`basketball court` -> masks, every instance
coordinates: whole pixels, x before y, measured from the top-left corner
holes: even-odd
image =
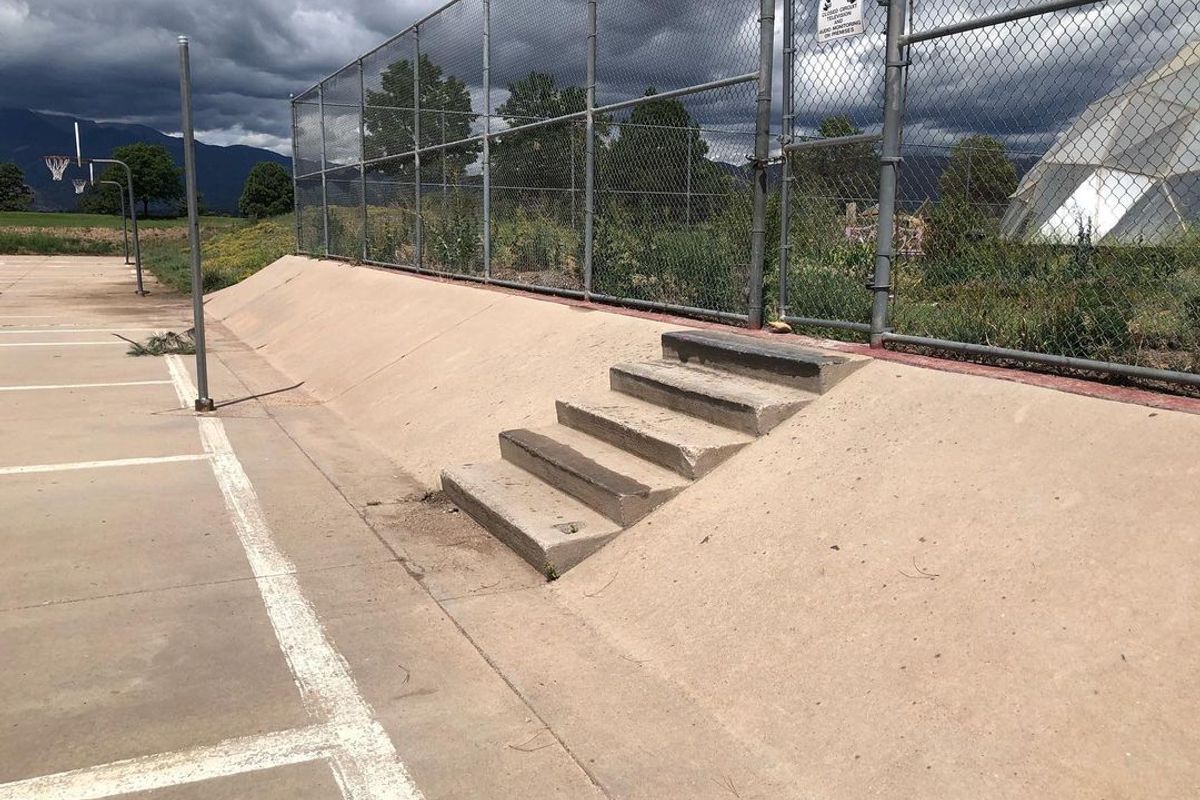
[[[521,747],[547,728],[408,573],[394,551],[364,522],[362,501],[345,497],[295,442],[276,411],[319,428],[324,412],[219,329],[214,330],[210,371],[218,413],[199,417],[190,410],[196,392],[188,356],[129,357],[125,340],[189,327],[187,305],[158,293],[137,298],[131,269],[119,258],[0,257],[0,506],[5,512],[5,554],[0,575],[0,800],[118,797],[392,798],[515,796],[535,798],[602,796],[582,768],[553,736],[536,749]],[[363,455],[363,497],[397,497],[413,487],[391,464]]]

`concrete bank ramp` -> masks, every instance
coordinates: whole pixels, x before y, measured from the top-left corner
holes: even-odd
[[[494,457],[496,431],[543,426],[553,420],[554,400],[566,395],[589,395],[607,390],[609,365],[656,357],[660,333],[679,327],[644,318],[596,311],[473,286],[300,257],[285,257],[242,283],[211,295],[206,302],[207,311],[294,380],[305,382],[305,390],[337,412],[431,490],[440,487],[440,471],[448,465],[484,461]]]
[[[582,731],[612,747],[592,752],[615,797],[896,798],[1196,797],[1200,781],[1200,598],[1199,417],[1077,396],[1015,383],[872,361],[749,447],[730,428],[706,442],[705,452],[726,459],[717,468],[700,456],[670,465],[703,476],[696,490],[656,509],[553,584],[482,592],[444,605],[560,730]],[[619,409],[596,399],[609,393],[609,366],[661,358],[660,336],[678,326],[338,264],[289,258],[209,300],[210,311],[432,488],[443,466],[494,460],[497,431],[545,428],[560,398],[575,424],[618,425],[629,417],[653,426],[655,409],[634,403]],[[724,770],[734,753],[742,771]]]
[[[1071,395],[1020,384],[872,361],[823,399],[803,410],[704,479],[702,492],[665,505],[549,587],[555,599],[630,660],[667,677],[729,730],[767,749],[765,758],[788,768],[795,798],[968,798],[1196,797],[1200,779],[1200,591],[1200,417]]]

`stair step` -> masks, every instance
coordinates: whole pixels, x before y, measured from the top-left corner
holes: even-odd
[[[624,527],[629,526],[686,487],[689,481],[677,474],[582,432],[558,425],[535,430],[521,429],[500,433],[500,447],[503,458],[537,476],[554,487],[571,495]]]
[[[754,439],[748,435],[616,392],[612,392],[594,400],[557,401],[557,415],[560,423],[593,436],[692,479],[702,477]]]
[[[756,379],[802,389],[822,394],[869,360],[861,356],[831,353],[813,349],[785,339],[769,339],[713,330],[668,331],[661,335],[664,359],[720,369]]]
[[[676,361],[662,361],[619,364],[610,369],[610,385],[613,390],[696,417],[708,422],[757,436],[765,433],[817,398],[812,392],[762,381],[724,371],[689,365]]]
[[[555,489],[537,477],[506,460],[448,468],[442,472],[442,487],[451,501],[537,569],[550,578],[557,577],[593,553],[621,531],[620,526],[566,494]]]

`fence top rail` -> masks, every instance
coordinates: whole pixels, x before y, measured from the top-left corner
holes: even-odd
[[[987,15],[922,31],[900,35],[901,46],[928,41],[975,30],[1082,6],[1106,2],[1108,0],[1054,0],[1050,2]]]

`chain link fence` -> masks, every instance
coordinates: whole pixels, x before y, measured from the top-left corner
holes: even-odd
[[[761,321],[763,283],[753,255],[764,247],[774,0],[705,0],[662,4],[625,0],[457,0],[293,99],[298,250],[307,253],[578,296],[750,322]]]
[[[780,309],[790,320],[834,334],[889,344],[1200,385],[1200,95],[1200,4],[1193,0],[1028,3],[1013,0],[894,0],[891,8],[865,4],[863,36],[817,44],[813,8],[792,8],[785,37],[784,145],[786,151]]]

